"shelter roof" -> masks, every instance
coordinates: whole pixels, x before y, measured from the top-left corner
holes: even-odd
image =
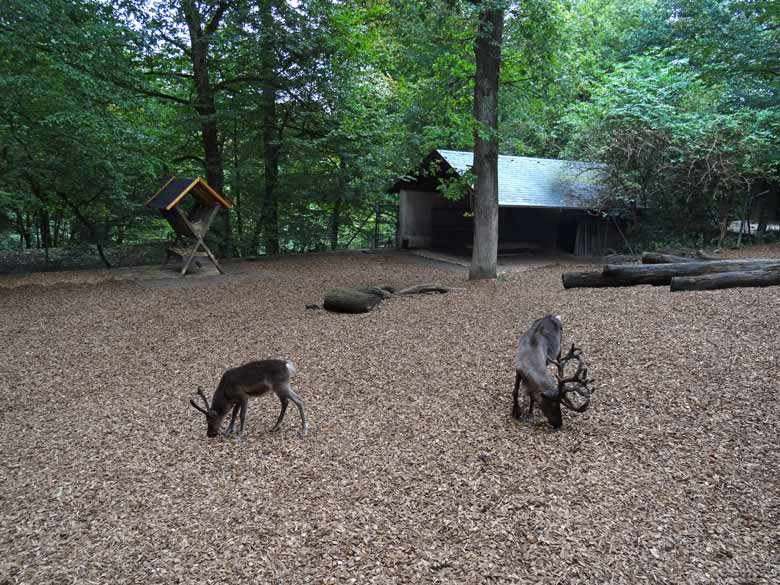
[[[604,167],[600,163],[499,155],[498,166],[499,206],[585,209],[594,206],[601,192],[598,180],[598,170]],[[433,163],[437,162],[444,168],[439,171],[449,171],[462,175],[473,167],[473,152],[436,149],[428,156],[417,169],[422,172]],[[415,177],[403,177],[391,188],[391,192],[397,192],[403,187],[413,186],[419,179],[421,173],[415,173]]]

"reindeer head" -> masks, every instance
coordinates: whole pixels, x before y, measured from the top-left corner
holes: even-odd
[[[560,417],[560,403],[575,412],[585,412],[589,406],[590,400],[593,390],[592,386],[593,380],[586,377],[588,372],[582,357],[582,351],[573,344],[567,354],[558,360],[552,362],[557,368],[556,378],[558,387],[554,392],[544,392],[545,399],[554,401],[558,403],[558,417]],[[566,367],[569,362],[576,362],[576,372],[568,378],[565,374]],[[548,416],[552,425],[557,428],[552,419]],[[543,404],[542,411],[547,415]]]
[[[553,386],[541,392],[541,400],[538,401],[540,408],[551,426],[556,429],[561,427],[563,423],[560,405],[561,403],[559,388]]]
[[[210,407],[209,402],[201,388],[198,388],[197,392],[202,399],[205,405],[205,409],[200,406],[192,399],[190,401],[191,405],[197,410],[205,414],[207,421],[207,437],[216,437],[218,434],[226,413],[221,414]]]

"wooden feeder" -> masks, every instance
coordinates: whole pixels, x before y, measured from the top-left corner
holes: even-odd
[[[182,277],[193,261],[200,267],[199,258],[208,258],[222,275],[224,271],[213,254],[204,242],[211,223],[221,209],[231,209],[233,204],[214,190],[201,178],[172,177],[146,204],[147,207],[158,209],[170,224],[176,234],[176,242],[166,250],[166,256],[163,268],[173,256],[181,258],[184,263],[181,272]],[[184,197],[188,194],[192,195],[193,202],[188,206]]]

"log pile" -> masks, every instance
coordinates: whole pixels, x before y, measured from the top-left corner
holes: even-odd
[[[722,260],[699,253],[695,257],[646,252],[642,256],[642,264],[636,265],[606,264],[601,271],[564,273],[562,277],[564,288],[577,288],[620,287],[642,285],[664,286],[669,285],[671,291],[712,290],[737,287],[780,286],[780,259],[756,259]]]
[[[328,311],[353,314],[370,312],[384,300],[396,296],[402,296],[416,294],[427,294],[434,293],[443,294],[449,292],[453,289],[437,284],[421,284],[398,290],[393,287],[381,285],[377,286],[361,286],[350,288],[334,288],[327,292],[324,298],[323,307]]]

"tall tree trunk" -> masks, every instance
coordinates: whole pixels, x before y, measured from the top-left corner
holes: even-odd
[[[58,247],[60,242],[60,237],[63,221],[63,213],[61,209],[56,212],[54,223],[53,242],[53,247]]]
[[[228,7],[228,2],[219,2],[209,20],[204,27],[203,18],[195,0],[182,0],[181,7],[188,27],[191,44],[190,56],[192,64],[196,97],[195,109],[199,115],[207,184],[219,193],[223,195],[224,183],[224,167],[222,153],[220,146],[215,93],[210,81],[208,56],[211,37],[218,29],[221,19]],[[223,237],[221,247],[223,255],[230,256],[230,224],[229,215],[226,210],[223,215]]]
[[[346,158],[344,154],[340,152],[339,157],[337,187],[336,199],[333,205],[331,216],[328,223],[328,237],[330,249],[335,251],[338,247],[338,241],[339,231],[342,220],[342,212],[347,185],[347,169]]]
[[[336,250],[338,247],[338,237],[341,219],[342,196],[340,192],[334,204],[328,227],[328,235],[331,250]]]
[[[263,142],[265,179],[264,196],[261,208],[261,223],[264,245],[266,254],[278,254],[280,250],[279,233],[278,208],[279,160],[280,150],[280,133],[277,127],[277,115],[276,64],[273,36],[274,23],[273,12],[273,1],[265,0],[261,6],[261,18],[263,41],[262,77],[263,81],[262,101],[263,113]]]
[[[469,279],[491,279],[496,277],[498,238],[498,93],[504,11],[493,3],[484,6],[480,13],[477,37],[475,41],[476,70],[474,96],[474,113],[475,121],[474,142],[475,206],[473,251]]]
[[[265,184],[261,215],[263,237],[266,254],[277,255],[280,251],[278,217],[279,150],[276,126],[276,91],[271,81],[266,81],[263,90],[263,136]]]
[[[236,232],[237,242],[235,247],[236,253],[240,258],[244,253],[243,249],[244,245],[243,222],[241,204],[241,176],[239,160],[239,149],[238,120],[235,116],[233,128],[233,139],[232,143],[233,151],[233,174],[232,194],[235,206],[236,220]]]
[[[50,217],[47,209],[42,209],[38,216],[38,220],[41,237],[41,243],[44,248],[48,250],[52,245],[52,238],[50,222]]]
[[[16,218],[17,230],[19,234],[21,247],[22,249],[29,248],[31,243],[30,238],[29,230],[27,230],[25,224],[24,217],[20,209],[16,209]]]

